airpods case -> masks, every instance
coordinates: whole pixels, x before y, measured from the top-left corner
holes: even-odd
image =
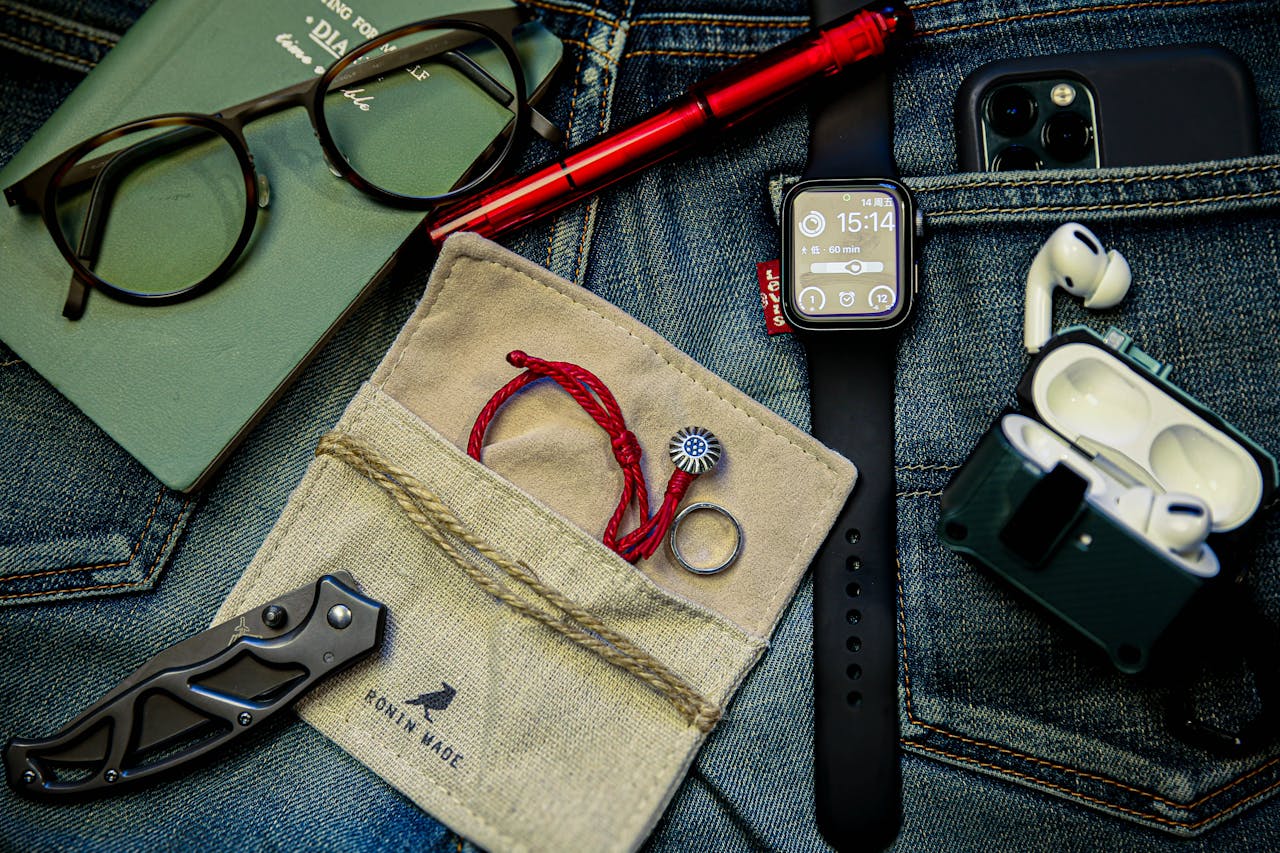
[[[1126,334],[1112,328],[1104,338],[1084,327],[1070,327],[1051,339],[1033,360],[1017,387],[1018,410],[1005,410],[985,434],[943,492],[938,533],[944,545],[997,574],[1103,648],[1119,670],[1132,673],[1145,669],[1156,643],[1199,593],[1238,574],[1259,508],[1268,505],[1279,480],[1276,459],[1225,420],[1169,381],[1170,368],[1137,349]]]

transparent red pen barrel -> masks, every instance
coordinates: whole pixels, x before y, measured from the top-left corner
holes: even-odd
[[[911,15],[905,6],[888,4],[881,11],[862,10],[782,45],[697,84],[690,91],[635,124],[606,135],[527,176],[514,177],[474,197],[435,210],[426,223],[433,244],[438,246],[452,233],[470,230],[492,238],[571,204],[695,144],[710,132],[726,130],[792,95],[818,79],[835,74],[857,62],[883,54],[889,46],[910,37],[913,27]]]

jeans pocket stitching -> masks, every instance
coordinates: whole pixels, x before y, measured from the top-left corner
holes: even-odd
[[[145,586],[163,561],[168,549],[169,543],[195,498],[186,497],[176,513],[172,523],[151,564],[140,579],[131,581],[67,588],[56,588],[22,593],[0,594],[0,601],[21,599],[42,596],[48,596]],[[82,567],[41,573],[37,575],[24,577],[34,577],[60,573],[64,571],[86,571],[128,564],[136,554],[151,523],[150,518],[141,535],[129,560],[121,563]],[[10,579],[24,576],[10,576]]]
[[[4,4],[0,8],[0,13],[48,29],[78,38],[110,48],[115,46],[118,39],[106,38],[73,28],[69,26],[39,17]]]
[[[1025,753],[987,741],[967,737],[923,720],[916,715],[913,702],[907,638],[902,568],[900,560],[897,566],[898,626],[901,651],[906,714],[910,723],[924,729],[978,748],[992,751],[1120,789],[1182,811],[1190,811],[1280,764],[1280,756],[1274,756],[1253,769],[1188,803],[1182,803],[1110,778]],[[900,739],[903,746],[936,754],[1024,780],[1081,800],[1175,828],[1193,831],[1226,816],[1250,802],[1280,787],[1280,779],[1196,821],[1181,821],[1133,808],[1069,788],[1046,779],[930,745],[916,739],[905,737]]]
[[[93,67],[97,65],[95,61],[57,50],[39,44],[7,33],[0,33],[0,43],[9,42],[22,48],[51,56],[81,66]]]
[[[912,192],[917,195],[961,189],[1003,188],[1010,189],[1034,186],[1064,187],[1120,185],[1182,180],[1210,177],[1231,177],[1240,175],[1257,174],[1280,170],[1280,163],[1265,163],[1256,165],[1196,169],[1167,174],[1154,173],[1150,174],[1104,176],[1085,178],[1065,178],[986,180],[965,180],[963,175],[955,177],[960,179],[936,181],[931,186],[918,186],[913,183]]]
[[[1096,12],[1108,12],[1150,8],[1171,8],[1218,5],[1233,1],[1231,0],[1139,0],[1139,2],[1111,3],[1061,9],[1054,9],[930,28],[921,28],[916,31],[916,38],[948,34],[976,29],[999,24],[1017,23],[1058,18],[1066,16]]]
[[[561,14],[580,16],[593,20],[615,29],[621,26],[621,22],[611,17],[599,13],[595,7],[589,10],[583,9],[577,9],[557,3],[541,2],[537,0],[522,0],[523,5],[546,10]]]
[[[579,94],[582,89],[582,70],[587,58],[589,50],[583,49],[580,53],[572,75],[574,84],[570,97],[565,129],[565,139],[572,139]],[[594,13],[579,12],[588,19],[581,41],[575,40],[569,43],[589,48],[590,52],[602,53],[589,45],[592,27],[590,20],[600,21],[616,28],[617,24]],[[544,265],[550,269],[560,220],[558,217],[552,221],[548,241],[546,261]],[[541,7],[563,11],[559,8],[547,5]]]
[[[44,577],[59,574],[119,567],[130,563],[136,556],[154,520],[166,489],[162,486],[157,495],[150,514],[147,519],[134,544],[128,557],[122,560],[92,564],[85,564],[64,568],[33,573],[19,573],[0,577],[0,583]]]
[[[1263,198],[1280,197],[1280,188],[1248,193],[1234,193],[1194,198],[1117,203],[1099,203],[1084,205],[1034,205],[1014,207],[989,206],[981,208],[956,208],[928,212],[930,217],[952,216],[966,214],[1048,212],[1081,212],[1105,210],[1129,210],[1175,208],[1209,204],[1220,202],[1254,200]]]
[[[787,20],[751,20],[731,19],[710,15],[701,18],[681,17],[666,18],[659,15],[650,15],[631,23],[631,27],[656,26],[696,26],[733,27],[743,29],[775,29],[806,30],[810,28],[809,19]],[[945,0],[945,2],[955,2],[955,0]],[[922,7],[914,6],[916,10]]]

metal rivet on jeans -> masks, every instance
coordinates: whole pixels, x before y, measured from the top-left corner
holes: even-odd
[[[107,769],[104,774],[104,780],[108,783],[113,783],[117,781],[120,775],[118,771],[114,769]]]
[[[249,712],[245,711],[239,714],[237,718],[238,721],[241,726],[247,726],[251,724],[253,720],[252,716]]]

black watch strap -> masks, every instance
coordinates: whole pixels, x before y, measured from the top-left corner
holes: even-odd
[[[809,362],[812,434],[852,460],[859,470],[855,488],[814,562],[815,762],[815,802],[818,825],[826,840],[840,851],[885,849],[895,840],[901,820],[897,678],[896,484],[894,454],[894,383],[897,335],[890,331],[821,331],[802,334]],[[891,86],[883,61],[836,77],[812,102],[810,157],[805,178],[893,177]],[[852,10],[849,2],[811,0],[815,26]]]
[[[824,83],[811,100],[810,143],[804,178],[894,177],[897,173],[892,150],[893,129],[892,120],[891,87],[887,62],[881,58],[860,63]],[[815,25],[847,13],[853,7],[847,3],[832,3],[812,0]],[[821,6],[838,6],[840,10],[824,19],[819,19],[817,9]]]
[[[806,343],[810,376],[812,434],[850,458],[859,469],[855,488],[814,561],[815,765],[815,800],[818,826],[831,845],[841,851],[885,849],[895,838],[901,819],[897,683],[896,486],[894,448],[894,386],[896,337],[886,331],[810,335]]]

